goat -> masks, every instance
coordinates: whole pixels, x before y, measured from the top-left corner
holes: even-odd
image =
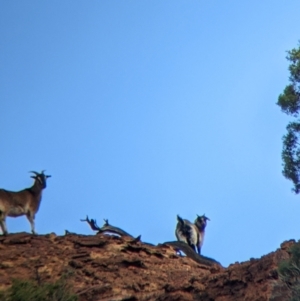
[[[196,251],[196,247],[199,240],[199,232],[195,225],[189,221],[185,219],[182,219],[178,214],[177,217],[178,222],[176,228],[175,234],[177,238],[178,241],[184,242],[188,244],[194,251]]]
[[[209,220],[210,222],[210,219],[203,214],[202,216],[197,215],[197,217],[194,222],[194,223],[197,228],[199,232],[199,239],[197,249],[198,249],[198,253],[199,255],[201,254],[201,250],[204,240],[205,233],[205,229],[207,225],[207,221]]]
[[[177,219],[178,221],[175,232],[178,241],[181,241],[187,243],[196,253],[196,248],[199,255],[201,254],[201,248],[203,244],[206,224],[207,224],[207,220],[211,220],[209,218],[205,216],[205,214],[202,216],[197,215],[197,217],[194,223],[192,223],[186,219],[182,219],[179,215],[177,215]]]
[[[46,179],[52,176],[48,175],[45,175],[43,171],[40,173],[34,171],[30,171],[35,175],[30,177],[34,179],[34,184],[30,187],[16,192],[12,191],[8,191],[4,189],[0,189],[0,228],[2,229],[3,235],[7,235],[8,233],[5,220],[7,216],[12,217],[17,217],[25,215],[29,221],[31,226],[31,232],[36,235],[35,228],[35,215],[39,208],[41,202],[42,196],[42,190],[46,188]]]

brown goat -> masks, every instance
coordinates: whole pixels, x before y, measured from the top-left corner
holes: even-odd
[[[46,186],[46,179],[52,176],[48,175],[45,175],[43,170],[40,174],[39,172],[32,171],[35,175],[30,177],[34,179],[34,184],[29,188],[24,189],[16,192],[8,191],[4,189],[0,189],[0,227],[4,235],[8,234],[5,220],[7,216],[12,217],[17,217],[25,215],[29,221],[31,226],[31,230],[33,234],[36,234],[35,229],[35,215],[39,208],[41,202],[42,196],[42,191]]]

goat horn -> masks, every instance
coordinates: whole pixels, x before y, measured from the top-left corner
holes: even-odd
[[[207,216],[204,215],[206,214],[203,215],[205,219],[210,220]]]
[[[30,172],[36,174],[34,175],[38,175],[40,174],[34,171],[28,171]]]

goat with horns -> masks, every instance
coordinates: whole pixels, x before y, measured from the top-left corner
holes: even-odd
[[[17,217],[25,215],[29,221],[31,226],[31,230],[33,234],[36,234],[35,229],[35,215],[39,208],[41,202],[42,196],[42,190],[46,188],[46,182],[47,178],[52,177],[49,175],[45,175],[43,170],[40,174],[39,172],[31,171],[34,175],[30,177],[34,179],[34,182],[32,186],[16,192],[3,189],[0,189],[0,226],[4,235],[8,234],[6,223],[6,217]]]
[[[207,220],[211,220],[209,218],[205,216],[205,214],[201,216],[197,215],[197,217],[194,222],[195,223],[191,223],[189,220],[183,219],[178,215],[177,216],[178,223],[177,224],[175,232],[178,241],[181,241],[186,243],[196,251],[196,247],[199,255],[201,254],[201,248],[203,244],[205,232],[205,229],[207,224]]]

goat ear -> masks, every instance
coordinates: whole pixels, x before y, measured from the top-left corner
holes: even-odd
[[[177,219],[180,224],[183,224],[184,222],[182,218],[178,215],[177,214]]]
[[[31,176],[31,178],[36,179],[36,176]]]
[[[50,175],[46,175],[46,178],[50,178],[52,176]]]

